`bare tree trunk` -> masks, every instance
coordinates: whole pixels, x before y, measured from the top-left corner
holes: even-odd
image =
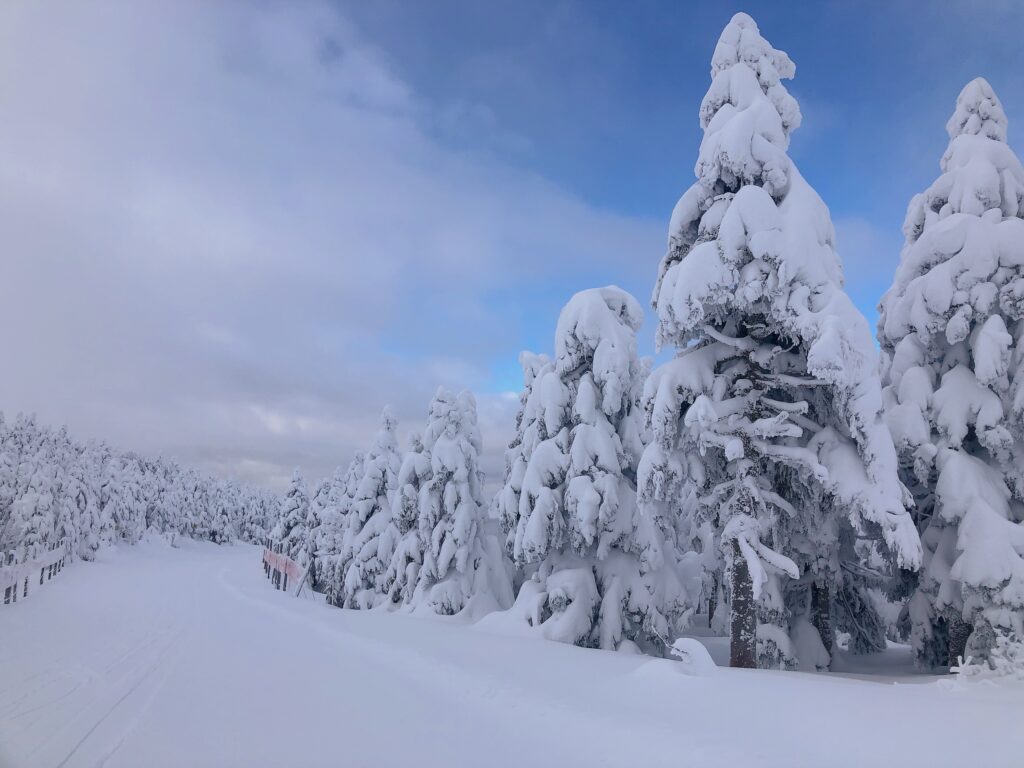
[[[948,623],[949,643],[948,641],[949,663],[950,667],[958,664],[960,658],[966,656],[966,650],[967,642],[972,631],[971,625],[965,621],[958,613],[950,616]]]
[[[830,610],[831,608],[830,591],[827,583],[814,581],[811,585],[811,611],[812,623],[818,631],[821,640],[831,660],[834,648],[834,632],[832,627]]]
[[[732,543],[733,551],[733,559],[731,573],[731,618],[730,667],[757,668],[756,645],[756,609],[753,593],[753,587],[748,565],[741,551],[738,543],[734,539]]]
[[[708,626],[711,627],[717,606],[717,599],[719,586],[717,572],[712,577],[712,588],[708,603]]]

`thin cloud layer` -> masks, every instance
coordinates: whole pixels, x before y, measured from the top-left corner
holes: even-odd
[[[660,251],[662,225],[595,210],[536,175],[515,169],[483,151],[460,152],[435,140],[425,126],[451,118],[451,107],[420,100],[336,9],[316,3],[7,2],[0,10],[0,225],[5,235],[0,297],[0,341],[8,359],[0,384],[4,411],[30,410],[77,433],[277,486],[298,463],[312,476],[323,476],[372,439],[379,410],[390,402],[406,429],[419,427],[437,385],[478,390],[490,471],[497,472],[516,404],[492,373],[504,358],[514,359],[521,345],[530,290],[570,294],[598,276],[637,271],[629,265]],[[473,120],[472,130],[487,131],[487,121]]]

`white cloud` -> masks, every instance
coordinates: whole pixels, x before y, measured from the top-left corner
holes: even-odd
[[[390,401],[405,427],[419,427],[437,385],[486,387],[493,354],[516,355],[521,317],[494,312],[494,295],[560,283],[586,288],[588,270],[634,272],[637,255],[657,261],[663,225],[599,212],[546,181],[482,151],[460,153],[433,140],[425,126],[459,118],[449,106],[427,104],[393,73],[384,54],[361,38],[341,14],[323,4],[228,2],[40,2],[13,0],[0,6],[0,215],[4,268],[0,281],[0,344],[6,360],[0,382],[0,408],[37,411],[46,422],[68,423],[73,432],[273,484],[284,480],[295,463],[320,476],[371,440],[380,408]],[[496,469],[516,405],[504,395],[480,397],[489,469]],[[494,147],[511,140],[467,104],[468,130],[496,132],[473,145]]]

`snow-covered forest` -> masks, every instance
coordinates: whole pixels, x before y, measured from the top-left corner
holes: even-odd
[[[297,473],[271,536],[303,565],[313,561],[314,583],[339,607],[425,610],[445,614],[505,610],[504,620],[565,643],[662,655],[696,625],[729,638],[732,666],[784,669],[828,670],[837,646],[859,655],[883,651],[888,641],[910,643],[922,669],[948,669],[962,663],[1002,671],[1019,668],[1024,630],[1024,489],[1020,453],[1024,402],[1016,385],[1024,260],[1024,170],[1005,142],[1007,123],[998,99],[982,78],[967,84],[956,101],[939,180],[910,203],[905,228],[907,242],[893,287],[882,300],[878,351],[867,323],[843,290],[843,270],[828,209],[787,155],[790,136],[801,125],[800,107],[784,86],[796,69],[787,55],[768,44],[749,15],[737,14],[722,33],[712,60],[712,81],[698,115],[705,132],[695,168],[697,179],[676,204],[653,294],[658,344],[676,355],[656,368],[636,354],[643,313],[636,299],[616,287],[584,290],[569,300],[557,322],[553,355],[523,352],[524,387],[501,486],[488,509],[482,500],[473,396],[438,391],[425,428],[401,454],[387,410],[372,448],[311,493]]]
[[[744,12],[734,14],[717,39],[699,112],[700,145],[684,148],[695,164],[668,219],[665,252],[629,255],[649,297],[580,279],[546,323],[544,348],[521,352],[522,389],[501,394],[515,411],[500,471],[485,472],[486,392],[438,386],[414,423],[379,397],[362,450],[328,476],[299,466],[286,484],[249,484],[172,459],[88,440],[25,414],[0,419],[0,623],[0,740],[0,765],[409,764],[415,742],[433,764],[685,765],[1016,765],[1024,740],[1024,378],[1024,167],[1008,142],[1009,118],[990,83],[980,76],[949,94],[948,144],[933,182],[909,201],[873,330],[845,279],[843,246],[827,202],[801,173],[791,151],[805,117],[791,90],[797,67]],[[275,433],[288,419],[252,404]],[[270,563],[285,563],[290,579],[277,579]],[[237,340],[210,330],[227,349]]]
[[[122,452],[101,443],[78,443],[63,429],[55,430],[38,423],[34,416],[19,416],[9,424],[0,414],[0,549],[6,561],[27,562],[56,545],[66,547],[72,557],[92,561],[100,548],[118,544],[134,544],[151,534],[173,540],[180,536],[225,543],[235,540],[258,541],[278,515],[279,498],[267,491],[208,476],[169,460]]]
[[[521,354],[524,383],[504,475],[493,499],[485,498],[476,402],[471,393],[439,390],[404,452],[397,443],[395,417],[385,407],[377,436],[346,468],[310,486],[297,469],[283,497],[98,444],[82,444],[27,417],[0,423],[0,549],[26,561],[58,542],[86,561],[103,545],[138,542],[147,534],[227,542],[265,540],[307,570],[310,585],[336,607],[459,615],[542,637],[583,646],[664,656],[694,629],[729,639],[731,666],[773,669],[829,670],[838,647],[853,654],[877,653],[891,643],[909,643],[921,669],[967,668],[1020,674],[1024,651],[1024,398],[1016,374],[1024,361],[1016,346],[1024,328],[1024,169],[1006,142],[1007,119],[993,89],[980,77],[963,87],[946,128],[950,138],[937,181],[910,202],[904,228],[906,242],[892,287],[881,300],[877,346],[865,319],[847,296],[829,210],[786,153],[802,113],[786,86],[796,66],[741,12],[723,30],[711,61],[711,82],[698,113],[703,132],[692,182],[671,214],[666,254],[652,274],[657,346],[675,354],[657,367],[636,352],[644,314],[636,298],[615,286],[582,290],[568,301],[556,322],[552,352]]]

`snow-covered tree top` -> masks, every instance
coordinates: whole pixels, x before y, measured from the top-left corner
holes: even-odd
[[[388,407],[384,407],[380,419],[381,428],[376,437],[373,446],[365,458],[366,474],[360,484],[361,491],[365,490],[364,485],[368,488],[366,477],[371,475],[375,477],[369,482],[377,482],[377,475],[387,488],[393,487],[400,469],[401,461],[395,432],[397,425],[397,421]]]
[[[394,433],[397,423],[397,419],[393,414],[390,407],[386,405],[382,411],[380,419],[381,426],[384,431],[388,433]]]
[[[380,421],[381,428],[376,437],[368,458],[374,460],[380,457],[397,453],[397,439],[395,433],[397,425],[397,420],[393,415],[389,407],[385,406],[381,414]]]
[[[756,83],[776,108],[782,120],[785,139],[800,124],[801,116],[797,104],[780,83],[781,79],[792,79],[795,74],[795,65],[786,53],[775,49],[762,37],[755,21],[748,14],[740,12],[734,15],[721,34],[712,58],[711,73],[713,83],[701,106],[701,126],[706,129],[723,104],[729,103],[738,109],[749,107],[753,101],[748,72],[754,75]]]
[[[906,243],[892,288],[882,300],[879,325],[881,346],[890,352],[913,330],[924,343],[937,333],[945,333],[951,345],[962,339],[975,315],[985,316],[998,304],[1011,320],[1024,315],[1023,293],[1017,276],[1024,259],[1024,168],[1005,140],[1007,119],[989,83],[980,78],[969,83],[960,93],[954,115],[946,126],[952,138],[941,162],[943,172],[926,191],[912,198],[904,224]]]
[[[683,347],[708,324],[718,324],[726,317],[758,305],[794,337],[808,341],[808,361],[815,375],[848,387],[856,386],[876,359],[867,323],[842,291],[843,273],[834,245],[834,231],[827,206],[806,182],[785,152],[787,131],[800,122],[798,105],[779,83],[779,76],[791,76],[795,69],[788,56],[771,48],[747,14],[737,14],[725,29],[714,56],[712,84],[702,106],[702,123],[707,122],[696,171],[699,179],[682,197],[673,212],[667,253],[662,262],[653,302],[659,318],[658,342]],[[715,104],[714,116],[705,122],[707,104]]]
[[[741,13],[734,16],[723,32],[713,55],[711,71],[712,83],[700,106],[700,122],[705,132],[695,170],[702,183],[704,195],[714,196],[748,183],[762,184],[773,196],[784,190],[787,182],[785,155],[791,131],[800,125],[801,116],[798,105],[781,83],[781,79],[794,77],[795,66],[785,53],[774,49],[760,34],[756,24],[748,15]]]
[[[1005,142],[1007,137],[1007,119],[1000,102],[989,83],[983,78],[979,77],[966,84],[958,96],[955,112],[947,123],[946,128],[951,140],[961,135],[982,135],[994,140]]]
[[[789,194],[793,175],[800,181],[796,214],[809,218],[818,253],[807,253],[807,266],[823,271],[827,280],[843,281],[835,254],[829,254],[834,233],[824,204],[800,177],[786,154],[790,134],[802,121],[798,105],[780,81],[795,74],[795,66],[786,54],[771,47],[748,14],[735,15],[724,30],[715,51],[711,67],[712,83],[700,107],[700,119],[704,134],[694,172],[698,180],[677,202],[670,221],[667,253],[662,262],[652,300],[657,307],[665,274],[700,242],[714,240],[736,193],[745,186],[756,186],[775,203]],[[822,281],[818,276],[793,275],[813,285]],[[745,216],[735,223],[743,230],[748,223]],[[657,333],[661,342],[666,330],[662,322]]]
[[[624,397],[628,394],[637,371],[635,334],[642,323],[643,315],[640,305],[630,294],[615,286],[585,290],[574,295],[560,313],[555,337],[556,369],[559,375],[566,376],[579,369],[586,368],[592,371],[594,382],[601,392],[601,408],[607,415],[614,415],[622,410]],[[537,372],[524,366],[525,377],[530,380]]]

